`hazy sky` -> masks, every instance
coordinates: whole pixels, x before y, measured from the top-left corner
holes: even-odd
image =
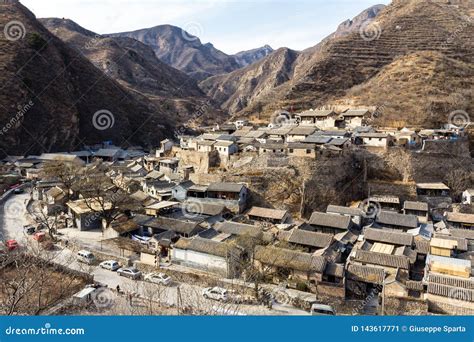
[[[87,29],[99,33],[109,33],[134,30],[164,24],[172,24],[183,28],[200,38],[203,43],[210,42],[217,48],[229,54],[269,44],[274,48],[285,47],[300,50],[314,45],[327,35],[334,31],[339,23],[355,16],[368,7],[379,3],[388,4],[391,0],[20,0],[39,17],[62,17],[71,19]]]

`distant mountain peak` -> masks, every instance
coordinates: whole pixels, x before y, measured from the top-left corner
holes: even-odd
[[[254,63],[267,56],[273,52],[274,51],[272,47],[267,44],[264,45],[264,46],[257,48],[245,51],[238,52],[238,53],[234,55],[234,57],[241,67],[245,67]]]

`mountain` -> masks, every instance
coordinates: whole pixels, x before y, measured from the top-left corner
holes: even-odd
[[[220,103],[223,108],[231,113],[238,113],[250,107],[259,113],[261,101],[268,98],[273,91],[281,85],[291,80],[293,76],[295,62],[298,56],[298,52],[285,48],[280,48],[269,55],[265,58],[247,67],[235,71],[229,74],[220,75],[209,78],[200,83],[201,88],[217,103]]]
[[[244,51],[239,52],[233,56],[239,65],[241,67],[245,67],[258,61],[267,56],[274,51],[269,45],[265,45],[262,47],[250,50]]]
[[[217,49],[211,43],[202,44],[199,38],[192,35],[181,28],[170,25],[161,25],[150,28],[129,32],[116,33],[107,35],[111,37],[127,37],[135,39],[151,47],[160,60],[182,71],[196,79],[202,80],[211,76],[230,72],[239,68],[240,66],[234,58]]]
[[[446,122],[450,112],[456,110],[472,111],[473,67],[473,2],[463,1],[450,2],[434,0],[398,0],[381,10],[362,13],[358,18],[369,17],[368,21],[355,19],[340,26],[337,32],[315,46],[299,53],[293,64],[287,68],[292,70],[292,77],[284,83],[274,81],[280,75],[272,70],[259,70],[274,78],[258,77],[266,83],[258,85],[266,90],[264,97],[250,92],[247,87],[239,86],[252,80],[259,69],[272,55],[244,69],[244,74],[235,71],[225,77],[214,77],[201,83],[201,87],[213,98],[218,100],[222,107],[235,115],[251,116],[261,112],[263,116],[268,116],[276,109],[284,108],[299,110],[320,106],[341,104],[383,107],[383,114],[376,120],[381,125],[397,116],[400,123],[432,126],[440,122]],[[414,61],[427,62],[432,69],[430,77],[423,84],[413,77],[422,70]],[[440,75],[446,78],[444,84],[456,86],[450,90],[445,87],[439,87]],[[392,100],[394,95],[391,90],[396,85],[400,89],[396,102]],[[417,97],[414,101],[412,94],[429,94],[426,98]],[[245,99],[245,106],[237,106],[236,99]],[[431,113],[426,117],[425,112],[428,107]],[[443,93],[443,97],[432,96]],[[232,89],[226,86],[233,83]]]
[[[155,146],[163,137],[171,135],[174,128],[168,110],[162,106],[155,105],[142,95],[133,93],[97,68],[80,53],[49,32],[28,9],[15,0],[1,0],[0,5],[0,26],[4,35],[0,41],[0,109],[0,154],[32,154],[46,151],[71,150],[78,149],[84,144],[90,144],[112,139],[116,145],[140,144],[144,146]]]
[[[71,20],[55,18],[39,19],[48,30],[67,43],[78,50],[96,66],[109,76],[134,93],[143,95],[158,105],[164,104],[176,114],[171,118],[179,123],[187,121],[201,107],[209,101],[199,88],[195,79],[159,60],[150,47],[134,39],[126,37],[105,37],[85,29]]]

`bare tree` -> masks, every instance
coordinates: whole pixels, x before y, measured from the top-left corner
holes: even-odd
[[[96,170],[88,170],[82,179],[76,185],[77,190],[83,198],[85,203],[90,210],[94,213],[96,217],[100,218],[105,222],[105,226],[108,227],[122,212],[136,208],[138,203],[130,197],[129,193],[122,188],[116,185],[111,177],[108,176],[105,172]]]
[[[1,257],[0,262],[0,277],[2,281],[0,284],[0,313],[4,315],[17,315],[24,314],[37,315],[54,306],[66,299],[83,286],[86,281],[76,274],[72,273],[65,268],[55,263],[57,256],[57,252],[50,252],[42,250],[39,246],[34,245],[28,246],[28,254],[17,252],[12,252]],[[64,261],[69,264],[72,261]]]
[[[68,200],[84,172],[84,167],[78,165],[73,163],[59,162],[50,162],[45,163],[42,173],[43,178],[57,181],[61,183],[62,187],[65,191],[66,200]]]
[[[446,174],[445,180],[447,184],[451,190],[453,198],[457,201],[460,201],[462,192],[469,188],[471,188],[474,180],[474,173],[463,169],[456,169],[451,171]]]

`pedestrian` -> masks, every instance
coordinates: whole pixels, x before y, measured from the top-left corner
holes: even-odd
[[[120,293],[120,286],[118,285],[117,284],[116,289],[117,293]]]

